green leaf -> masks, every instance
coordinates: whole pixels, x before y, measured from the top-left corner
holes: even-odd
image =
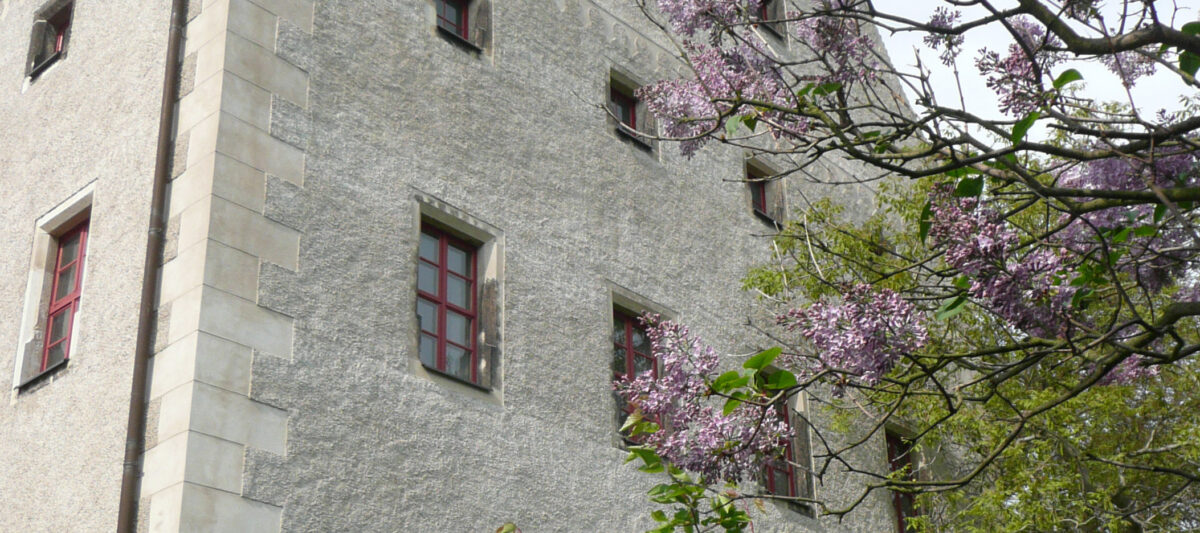
[[[737,132],[744,119],[744,117],[740,115],[735,115],[727,119],[725,124],[726,136],[733,137]]]
[[[666,522],[668,519],[665,514],[662,510],[656,510],[651,513],[652,519],[658,522]]]
[[[1187,51],[1185,51],[1180,54],[1180,69],[1190,75],[1194,76],[1200,67],[1200,56]]]
[[[1155,207],[1154,215],[1153,219],[1155,223],[1159,223],[1164,217],[1167,211],[1167,209],[1165,205],[1160,204]]]
[[[497,529],[495,533],[514,533],[518,530],[515,524],[510,522],[511,523],[504,523],[501,527]]]
[[[826,83],[819,86],[812,93],[819,96],[823,96],[831,94],[837,91],[842,88],[842,84],[838,82],[829,82],[831,83]]]
[[[737,371],[729,371],[722,374],[712,382],[710,386],[714,391],[722,393],[741,387],[746,386],[750,380],[749,376],[743,376]]]
[[[981,195],[983,190],[984,182],[982,177],[964,178],[959,181],[953,194],[956,197],[975,197]]]
[[[971,284],[969,278],[966,276],[959,276],[952,281],[954,286],[965,290],[970,288]]]
[[[622,426],[619,430],[621,433],[625,433],[631,428],[643,420],[643,416],[640,410],[635,410],[626,420]]]
[[[932,208],[932,202],[927,202],[922,211],[919,220],[919,238],[923,243],[926,239],[931,228],[933,215]]]
[[[953,178],[962,178],[971,175],[981,174],[981,172],[974,167],[964,166],[945,172],[944,175]]]
[[[782,369],[771,373],[767,378],[766,385],[766,389],[777,390],[782,390],[791,388],[798,385],[797,380],[793,373]]]
[[[723,416],[729,416],[742,402],[742,400],[735,397],[733,398],[729,398],[725,403],[722,410]]]
[[[646,466],[655,465],[661,466],[662,459],[657,454],[654,450],[643,446],[632,446],[628,448],[630,453],[625,462],[627,463],[639,458],[644,462]]]
[[[941,307],[935,312],[934,316],[935,320],[944,321],[955,316],[967,308],[963,305],[967,300],[968,298],[966,294],[961,294]]]
[[[1020,143],[1034,123],[1040,116],[1040,112],[1036,111],[1032,111],[1019,121],[1014,127],[1011,135],[1011,139],[1014,144]]]
[[[1186,34],[1191,35],[1195,35],[1200,34],[1200,22],[1190,22],[1183,25],[1180,29],[1180,31]]]
[[[1059,75],[1053,82],[1053,86],[1056,90],[1060,90],[1065,86],[1075,81],[1078,81],[1083,79],[1082,75],[1075,69],[1068,69],[1068,70]]]
[[[1134,235],[1140,237],[1147,237],[1152,236],[1156,234],[1158,230],[1157,226],[1151,225],[1142,225],[1134,229]]]
[[[797,91],[796,95],[801,98],[806,95],[815,88],[815,83],[808,83],[803,87],[798,91]]]
[[[782,349],[779,347],[773,347],[759,353],[747,360],[743,365],[744,368],[756,370],[760,370],[771,364],[781,353]]]
[[[758,122],[757,116],[748,116],[744,118],[743,123],[748,129],[752,134],[755,130]]]

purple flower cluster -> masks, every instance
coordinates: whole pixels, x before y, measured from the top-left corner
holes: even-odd
[[[721,48],[688,42],[686,49],[696,79],[662,81],[640,88],[637,95],[660,120],[666,135],[677,138],[691,138],[681,143],[681,153],[690,157],[706,140],[700,136],[716,127],[720,113],[733,111],[732,104],[719,102],[723,100],[747,99],[788,108],[793,107],[794,98],[775,68],[775,62],[769,51],[745,44],[729,48]],[[789,114],[767,111],[760,118],[793,135],[799,135],[808,130],[808,122]]]
[[[874,80],[877,64],[872,57],[870,52],[876,46],[860,29],[855,18],[833,15],[818,15],[798,21],[795,25],[795,36],[826,62],[828,70],[815,78],[821,83],[832,82],[846,83],[857,80]],[[832,11],[848,9],[841,0],[825,0],[822,5],[826,11]]]
[[[1131,385],[1159,375],[1160,371],[1158,366],[1144,366],[1145,359],[1138,355],[1133,355],[1126,358],[1104,376],[1101,379],[1097,384],[1104,385]]]
[[[659,10],[666,15],[673,29],[679,34],[692,37],[699,31],[707,31],[717,28],[732,26],[746,19],[746,9],[755,14],[764,0],[657,0]]]
[[[1141,53],[1132,50],[1101,56],[1100,60],[1108,69],[1121,78],[1123,85],[1128,88],[1133,86],[1136,80],[1144,76],[1149,76],[1155,73],[1157,64],[1153,55]]]
[[[735,482],[754,477],[761,469],[763,458],[775,454],[782,439],[791,438],[791,429],[772,409],[744,403],[725,416],[707,384],[717,377],[719,358],[713,349],[691,334],[686,327],[669,321],[658,322],[647,316],[648,332],[654,353],[661,364],[657,380],[651,372],[614,382],[614,388],[626,401],[640,409],[646,419],[663,421],[661,430],[644,436],[643,444],[652,447],[668,462],[680,468],[699,474],[707,482],[728,481]]]
[[[944,65],[951,66],[964,41],[964,36],[960,34],[956,35],[943,34],[929,31],[923,40],[926,45],[935,50],[941,49],[940,60]],[[941,29],[950,29],[961,17],[961,12],[951,10],[944,6],[938,6],[928,23],[930,27]]]
[[[1043,28],[1031,19],[1024,17],[1009,18],[1015,37],[1031,52],[1027,54],[1020,44],[1014,43],[1009,46],[1007,55],[1002,59],[997,52],[985,49],[976,61],[976,66],[982,75],[987,77],[987,85],[1000,97],[1001,109],[1005,113],[1024,115],[1046,104],[1048,95],[1041,90],[1040,81],[1043,75],[1049,74],[1051,68],[1063,60],[1062,54],[1046,50],[1047,46],[1060,46],[1061,42],[1052,36],[1047,36]]]
[[[919,350],[927,341],[927,332],[922,318],[912,304],[901,298],[899,294],[888,289],[875,289],[869,285],[862,284],[849,287],[839,303],[819,301],[804,309],[793,309],[777,318],[788,330],[797,330],[815,346],[820,368],[848,373],[867,385],[876,384],[904,355]]]
[[[1076,289],[1063,284],[1067,251],[1037,248],[1018,257],[1015,252],[1019,239],[1015,231],[1007,227],[999,213],[981,206],[975,198],[954,198],[949,187],[938,187],[931,196],[933,219],[929,234],[935,248],[943,248],[945,263],[971,278],[971,283],[967,293],[972,297],[982,300],[984,306],[1016,328],[1033,335],[1055,337],[1065,333],[1071,299]]]
[[[1137,158],[1107,158],[1085,162],[1060,175],[1059,185],[1068,188],[1129,191],[1145,190],[1151,185],[1166,188],[1200,186],[1200,160],[1195,153],[1187,152],[1154,154],[1152,162]],[[1170,225],[1160,229],[1152,238],[1132,238],[1121,268],[1137,277],[1140,286],[1157,291],[1175,281],[1187,269],[1192,241],[1192,233],[1181,225]],[[1065,246],[1077,254],[1086,254],[1099,245],[1096,229],[1105,230],[1151,223],[1154,207],[1149,205],[1115,207],[1085,214],[1065,229],[1059,237]]]

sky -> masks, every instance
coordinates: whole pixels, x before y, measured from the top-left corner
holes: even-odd
[[[989,118],[1002,118],[995,96],[973,64],[983,48],[989,48],[1005,56],[1011,38],[1001,26],[994,24],[968,32],[958,61],[961,81],[969,110]],[[931,82],[938,100],[944,104],[957,106],[959,96],[951,69],[942,66],[938,58],[938,52],[931,50],[921,42],[922,34],[916,32],[891,34],[881,29],[888,52],[894,64],[904,71],[914,71],[914,49],[920,53],[923,62],[931,71]],[[1193,93],[1176,76],[1160,69],[1154,76],[1140,79],[1132,90],[1134,101],[1144,116],[1152,116],[1158,109],[1177,110],[1182,107],[1179,101],[1180,94]],[[1120,81],[1102,65],[1070,61],[1058,67],[1058,73],[1072,67],[1082,74],[1087,87],[1086,94],[1101,100],[1114,100],[1129,104],[1130,98]],[[928,21],[935,7],[946,4],[935,0],[877,0],[876,7],[883,11],[921,22]],[[1156,5],[1160,13],[1169,12],[1176,7],[1174,28],[1198,19],[1200,0],[1159,0]],[[1122,0],[1102,0],[1101,6],[1108,22],[1115,21],[1123,4]],[[1000,0],[995,3],[1002,8],[1015,5],[1015,1]],[[963,20],[970,20],[976,11],[963,10]],[[910,102],[914,101],[910,92]]]

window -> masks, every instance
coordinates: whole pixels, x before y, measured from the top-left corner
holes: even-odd
[[[781,456],[767,463],[764,474],[767,493],[788,498],[812,499],[815,495],[815,480],[813,474],[811,448],[811,434],[807,422],[794,414],[785,401],[774,405],[779,415],[794,431],[794,437],[783,442]],[[790,502],[801,512],[811,517],[815,515],[812,506],[799,502]]]
[[[913,457],[913,442],[888,429],[885,433],[888,463],[891,472],[904,472],[904,480],[916,480],[916,472]],[[906,531],[909,518],[919,515],[914,495],[906,492],[892,491],[892,498],[898,533]]]
[[[654,148],[652,139],[645,137],[656,135],[656,127],[652,115],[641,101],[635,96],[636,90],[640,85],[630,77],[614,70],[610,72],[607,99],[608,107],[615,122],[615,130],[623,138],[634,141],[638,146],[650,150]]]
[[[26,75],[34,78],[51,65],[65,56],[69,37],[69,32],[74,2],[58,0],[43,8],[35,18],[31,38]]]
[[[52,273],[51,296],[46,322],[45,342],[39,367],[39,373],[55,367],[68,359],[74,319],[79,307],[81,292],[82,268],[86,251],[88,223],[84,221],[59,237],[54,268]]]
[[[432,224],[423,223],[420,236],[417,282],[418,286],[417,315],[420,332],[419,355],[421,363],[427,368],[468,383],[483,386],[477,338],[477,245],[468,242]]]
[[[613,347],[613,370],[614,380],[622,379],[628,376],[638,376],[649,371],[657,379],[657,361],[653,353],[649,337],[641,321],[631,313],[614,308],[612,337]],[[622,427],[629,415],[635,411],[636,407],[626,402],[618,394],[618,427]]]
[[[751,210],[755,215],[774,226],[780,225],[785,218],[785,208],[782,181],[772,178],[776,173],[759,161],[751,159],[745,165],[745,179],[750,195]]]
[[[781,37],[785,34],[782,21],[786,17],[783,8],[783,2],[780,0],[763,0],[759,5],[757,12],[753,14],[752,18],[758,21],[762,22],[761,27],[767,29],[777,37]]]
[[[490,42],[490,3],[486,0],[434,0],[437,29],[445,35],[452,37],[454,42],[467,45],[471,49],[475,51],[482,51],[488,49]]]

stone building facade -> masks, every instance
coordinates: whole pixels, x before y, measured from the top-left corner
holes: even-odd
[[[490,531],[511,520],[527,531],[640,531],[651,525],[645,492],[657,480],[625,464],[612,391],[614,321],[624,314],[654,311],[685,322],[725,353],[747,354],[770,343],[743,326],[756,307],[738,282],[748,268],[767,259],[769,225],[756,210],[743,153],[713,148],[686,160],[672,147],[643,142],[623,133],[605,108],[636,85],[682,74],[669,46],[629,0],[474,0],[463,19],[431,0],[193,0],[188,2],[161,268],[156,274],[157,308],[136,525],[140,531]],[[107,531],[117,522],[142,272],[170,12],[169,2],[0,0],[0,189],[6,193],[0,223],[0,341],[15,376],[0,419],[0,531]],[[73,229],[86,221],[88,234],[65,364],[45,364],[62,261],[56,259]],[[888,500],[877,494],[842,522],[813,519],[783,504],[758,513],[761,531],[889,531],[895,528]],[[815,489],[824,497],[851,493],[855,480],[828,475]],[[766,214],[777,216],[786,203],[780,186],[772,183]],[[468,302],[453,311],[450,279],[466,282]],[[473,256],[469,272],[454,274],[455,249]],[[425,290],[422,269],[435,273],[440,288]],[[52,18],[65,6],[71,11],[66,31]],[[829,162],[817,170],[835,175],[853,170]],[[467,324],[460,349],[449,326]],[[33,60],[32,45],[50,50]]]

